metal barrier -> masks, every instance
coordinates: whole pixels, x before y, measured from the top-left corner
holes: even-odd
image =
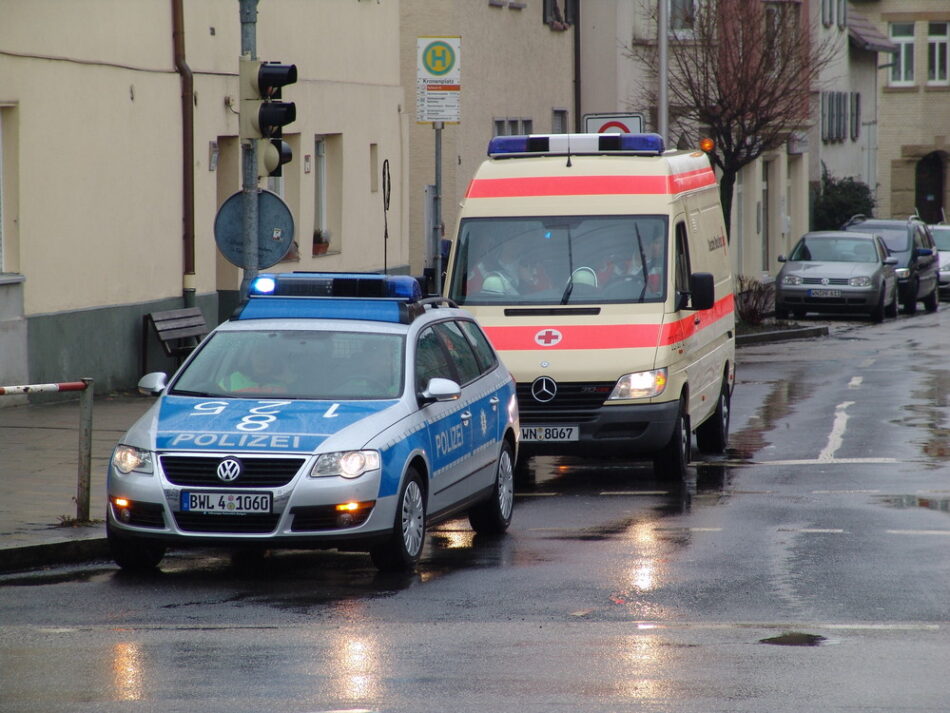
[[[79,456],[77,474],[76,517],[79,522],[88,522],[90,510],[92,421],[94,380],[90,378],[84,378],[80,381],[57,383],[13,386],[0,386],[0,396],[48,392],[67,392],[80,391]]]

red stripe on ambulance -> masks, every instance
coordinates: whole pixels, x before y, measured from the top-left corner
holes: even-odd
[[[644,176],[563,176],[472,179],[465,198],[493,198],[594,195],[651,194],[675,194],[709,185],[716,185],[715,173],[709,167],[672,175]]]
[[[732,312],[734,308],[734,296],[730,294],[718,301],[713,308],[689,315],[667,325],[647,324],[562,325],[556,327],[539,325],[521,326],[483,326],[494,348],[500,351],[523,350],[577,350],[651,348],[670,345],[683,341]],[[549,338],[549,333],[560,338]],[[698,316],[700,324],[695,324]]]

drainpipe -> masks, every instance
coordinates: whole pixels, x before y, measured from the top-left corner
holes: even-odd
[[[574,103],[575,131],[579,133],[583,131],[583,119],[581,113],[581,83],[582,79],[581,52],[581,2],[578,0],[574,4]]]
[[[195,305],[196,280],[195,275],[194,189],[194,89],[193,74],[186,61],[184,29],[183,0],[171,0],[173,25],[174,59],[176,70],[181,76],[182,142],[183,240],[183,272],[182,285],[184,306],[191,307]]]

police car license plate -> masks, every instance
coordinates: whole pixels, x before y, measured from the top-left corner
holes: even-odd
[[[199,492],[182,491],[181,496],[181,510],[187,512],[211,513],[220,514],[270,514],[272,507],[272,495],[268,493]]]
[[[841,297],[841,290],[827,289],[812,289],[808,291],[810,297],[821,297],[825,298],[834,297]]]
[[[576,426],[521,426],[521,439],[524,441],[579,441],[579,428]]]

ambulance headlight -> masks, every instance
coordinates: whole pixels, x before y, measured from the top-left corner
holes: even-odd
[[[656,397],[664,392],[667,382],[667,368],[662,368],[657,370],[638,372],[624,375],[617,382],[608,400]]]
[[[322,477],[341,476],[347,478],[356,478],[367,472],[380,469],[380,456],[378,451],[370,450],[361,450],[320,454],[310,472],[310,477]]]
[[[123,444],[119,444],[114,451],[112,458],[112,466],[118,471],[123,474],[128,474],[134,471],[139,473],[152,474],[153,470],[152,454],[148,451]]]

